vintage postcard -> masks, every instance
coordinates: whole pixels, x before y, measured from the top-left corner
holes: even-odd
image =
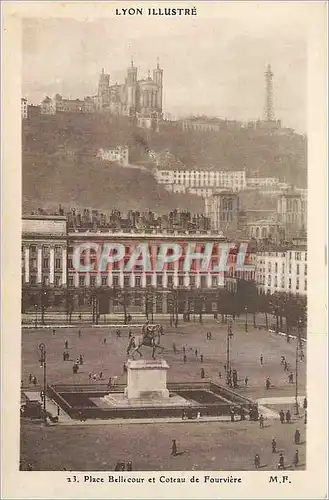
[[[2,434],[2,498],[327,498],[327,272],[326,268],[327,172],[327,2],[44,2],[6,2],[2,4]]]

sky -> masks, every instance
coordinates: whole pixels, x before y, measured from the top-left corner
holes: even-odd
[[[275,118],[281,119],[283,126],[291,127],[301,133],[306,133],[307,61],[307,42],[305,32],[295,11],[290,9],[289,15],[269,10],[248,10],[248,15],[244,15],[243,10],[231,12],[200,8],[198,3],[198,15],[194,17],[116,17],[112,14],[102,19],[92,17],[83,19],[54,17],[43,18],[31,17],[23,19],[22,55],[22,95],[37,104],[47,95],[53,96],[57,92],[66,97],[75,98],[96,94],[99,74],[103,66],[110,75],[111,83],[123,82],[132,57],[138,69],[138,77],[142,79],[156,66],[157,56],[164,71],[163,111],[177,117],[200,114],[244,121],[262,119],[264,115],[265,91],[264,73],[268,63],[272,64],[274,96]]]

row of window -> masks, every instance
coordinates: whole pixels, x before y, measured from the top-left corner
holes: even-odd
[[[50,251],[50,247],[45,245],[42,245],[42,247],[35,245],[31,245],[29,246],[25,246],[27,247],[22,246],[22,253],[23,253],[25,248],[28,248],[32,254],[37,252],[38,249],[41,248],[43,252],[43,253],[47,253]],[[61,253],[63,247],[59,246],[55,246],[54,249],[55,253]]]
[[[208,281],[206,276],[200,276],[200,286],[205,289],[208,285]],[[117,287],[121,286],[119,276],[113,276],[112,286]],[[141,276],[135,276],[135,288],[142,287],[142,280]],[[159,275],[156,278],[156,287],[163,287],[163,277]],[[90,286],[94,288],[97,284],[97,276],[90,276]],[[79,276],[79,286],[82,287],[86,286],[86,276]],[[218,285],[218,277],[212,275],[211,286],[216,288]],[[61,286],[62,282],[62,278],[59,276],[55,276],[54,282],[55,286]],[[108,276],[101,276],[101,286],[108,286]],[[123,283],[124,287],[130,287],[130,276],[124,276],[124,280]],[[185,280],[184,276],[178,276],[178,286],[185,286]],[[192,276],[189,279],[189,286],[197,286],[196,277]],[[37,285],[37,277],[34,275],[30,275],[30,285]],[[174,283],[173,276],[168,276],[167,281],[167,287],[171,287]],[[74,276],[68,276],[68,286],[74,286]],[[152,276],[146,276],[146,286],[152,286]],[[48,286],[49,284],[49,276],[44,276],[42,281],[43,285]]]
[[[297,274],[295,275],[300,275],[300,264],[297,264],[295,270],[293,271]],[[278,275],[279,270],[278,269],[278,263],[275,263],[274,268],[274,273]],[[271,273],[272,271],[272,266],[270,262],[269,261],[267,269],[267,272]],[[284,274],[285,272],[285,263],[282,263],[281,268],[281,273]],[[288,268],[288,273],[291,274],[292,272],[292,267],[291,263],[289,263]],[[265,273],[267,268],[263,267],[259,268],[259,272],[261,272]],[[305,264],[304,267],[304,275],[307,275],[307,264]]]
[[[272,284],[272,278],[269,274],[267,278],[267,284],[264,275],[260,280],[260,284],[262,285],[266,285],[271,286]],[[300,289],[300,281],[297,277],[296,282],[295,289],[298,290]],[[288,283],[288,288],[292,290],[292,280],[293,279],[289,278]],[[277,288],[278,286],[278,280],[276,276],[274,278],[274,287]],[[283,278],[281,281],[281,288],[285,289],[285,281]],[[307,291],[307,280],[304,280],[304,290]]]
[[[62,277],[60,276],[55,276],[54,279],[54,284],[56,287],[60,287],[62,284]],[[42,280],[42,284],[45,286],[49,286],[50,283],[49,276],[43,276]],[[28,282],[32,285],[37,285],[37,276],[35,275],[31,275],[30,278],[30,282]]]
[[[42,268],[45,269],[49,269],[50,267],[50,265],[49,258],[44,258],[42,261]],[[62,269],[62,259],[55,259],[54,264],[55,269],[59,270]],[[30,261],[30,266],[31,270],[35,269],[36,271],[37,267],[37,259],[35,258],[31,258]]]
[[[197,176],[214,177],[218,178],[221,177],[226,178],[245,179],[245,172],[230,172],[222,171],[218,172],[212,171],[159,171],[157,174],[163,177],[168,176],[168,177],[173,176],[183,176],[192,177]]]
[[[303,252],[299,251],[297,252],[289,251],[288,254],[289,260],[295,259],[295,260],[299,261],[303,260],[303,253],[304,255],[304,260],[307,261],[307,252]],[[271,257],[283,257],[287,256],[285,252],[263,252],[262,255],[266,257],[266,256]],[[266,260],[259,259],[259,263],[262,264],[266,264]]]

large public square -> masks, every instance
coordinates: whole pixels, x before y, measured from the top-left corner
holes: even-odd
[[[254,457],[257,452],[261,459],[261,470],[274,470],[277,466],[279,451],[284,452],[287,467],[291,467],[295,451],[294,434],[297,427],[301,433],[301,443],[298,447],[300,460],[298,469],[305,468],[306,442],[306,430],[302,408],[299,417],[294,415],[293,407],[296,385],[288,382],[288,375],[296,372],[296,339],[287,342],[286,337],[249,325],[246,333],[243,321],[233,322],[230,350],[231,367],[237,369],[239,382],[236,391],[255,401],[267,398],[266,406],[276,413],[289,408],[293,413],[292,423],[282,425],[277,418],[265,415],[264,429],[260,429],[259,422],[241,421],[233,422],[213,419],[192,421],[152,421],[140,423],[124,422],[74,422],[46,427],[41,423],[31,422],[23,419],[21,429],[21,460],[32,464],[34,470],[112,470],[118,460],[132,461],[134,470],[249,470],[254,468]],[[24,389],[40,391],[43,382],[38,347],[40,343],[45,343],[47,352],[47,383],[52,384],[104,384],[110,377],[118,384],[126,384],[126,375],[122,367],[127,360],[128,327],[121,327],[121,336],[117,338],[115,326],[95,327],[82,325],[69,328],[22,328],[22,381]],[[225,365],[227,357],[227,325],[210,320],[201,323],[180,323],[177,328],[164,324],[164,334],[161,338],[164,351],[161,355],[169,365],[168,382],[192,382],[201,381],[201,367],[205,372],[205,378],[225,386]],[[298,365],[298,394],[303,398],[306,394],[306,349],[304,349],[305,358]],[[72,373],[73,363],[82,354],[84,361],[77,374]],[[179,452],[176,457],[170,457],[171,440],[176,438]],[[63,352],[67,340],[70,361],[63,361]],[[271,442],[274,437],[277,442],[277,454],[272,453]],[[37,387],[29,383],[29,374],[37,377]],[[281,356],[285,356],[289,370],[284,370],[281,364]],[[142,350],[143,357],[150,358],[151,353],[145,346]],[[271,388],[266,390],[265,383],[268,376],[271,382]],[[130,328],[136,334],[141,333],[139,326]],[[188,360],[183,362],[183,346]],[[210,331],[213,337],[208,341],[206,335]],[[178,348],[175,355],[173,344]],[[103,380],[98,380],[101,371]]]

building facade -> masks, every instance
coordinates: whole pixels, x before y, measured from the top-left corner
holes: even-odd
[[[27,119],[28,117],[28,102],[26,98],[21,98],[21,115],[22,119]]]
[[[118,146],[110,149],[100,149],[97,154],[97,157],[101,158],[102,160],[119,163],[122,166],[128,166],[129,164],[129,151],[127,146],[122,146]]]
[[[46,96],[41,103],[41,114],[46,115],[54,115],[57,113],[92,113],[96,111],[96,109],[93,100],[89,97],[84,98],[83,100],[79,99],[73,99],[63,98],[60,94],[56,94],[53,98]]]
[[[289,192],[279,195],[277,204],[278,222],[285,227],[286,233],[291,236],[301,231],[307,231],[307,200],[303,197],[301,193],[295,192]]]
[[[246,171],[217,171],[195,170],[169,170],[155,169],[155,175],[156,181],[160,184],[167,186],[168,190],[170,190],[169,186],[176,186],[174,185],[184,186],[188,192],[193,192],[190,190],[203,188],[212,193],[218,188],[223,189],[231,189],[237,192],[245,189],[246,185]]]
[[[68,296],[74,297],[73,309],[89,303],[94,293],[103,292],[108,293],[109,312],[120,310],[118,295],[129,294],[131,307],[135,310],[143,309],[146,295],[152,295],[155,311],[166,313],[172,303],[170,298],[174,292],[180,295],[180,312],[184,312],[193,293],[206,297],[207,307],[213,310],[216,295],[225,285],[225,271],[212,271],[219,262],[219,244],[228,241],[218,234],[203,234],[170,232],[128,233],[116,231],[88,231],[79,229],[67,231],[67,221],[65,217],[57,216],[34,216],[23,217],[22,238],[22,286],[24,301],[24,309],[38,309],[45,295],[48,304],[55,305],[61,302],[64,308]],[[162,272],[151,271],[145,272],[137,267],[128,273],[125,267],[136,246],[143,243],[147,245],[152,259],[156,258],[162,243],[179,244],[182,249],[182,255],[176,262],[168,263]],[[75,268],[74,251],[83,243],[89,243],[103,249],[106,244],[122,244],[125,249],[124,260],[108,265],[103,271],[96,265],[99,252],[87,251],[82,255],[82,264],[95,263],[95,269],[85,272]],[[206,243],[214,243],[214,249],[211,255],[210,269],[205,272],[201,271],[197,260],[193,262],[187,271],[183,268],[188,245],[193,245],[194,252],[204,252]]]
[[[275,237],[279,231],[278,225],[276,221],[265,219],[261,220],[258,220],[247,223],[249,237],[257,240],[266,239],[270,237]]]
[[[189,130],[201,132],[218,132],[224,130],[238,130],[247,126],[241,122],[216,118],[210,118],[205,116],[203,117],[193,117],[184,119],[179,121],[178,123],[181,129],[187,131]]]
[[[256,284],[260,292],[265,293],[272,294],[276,292],[282,292],[297,295],[307,295],[307,250],[305,246],[288,249],[287,250],[267,251],[257,253],[256,264]]]
[[[206,215],[210,217],[212,230],[217,231],[221,231],[224,233],[237,231],[239,219],[239,196],[231,190],[224,190],[215,194],[207,199],[206,208]]]
[[[256,177],[248,177],[246,181],[246,186],[252,188],[256,188],[273,187],[278,185],[279,183],[279,179],[277,178],[272,177],[268,178]]]

